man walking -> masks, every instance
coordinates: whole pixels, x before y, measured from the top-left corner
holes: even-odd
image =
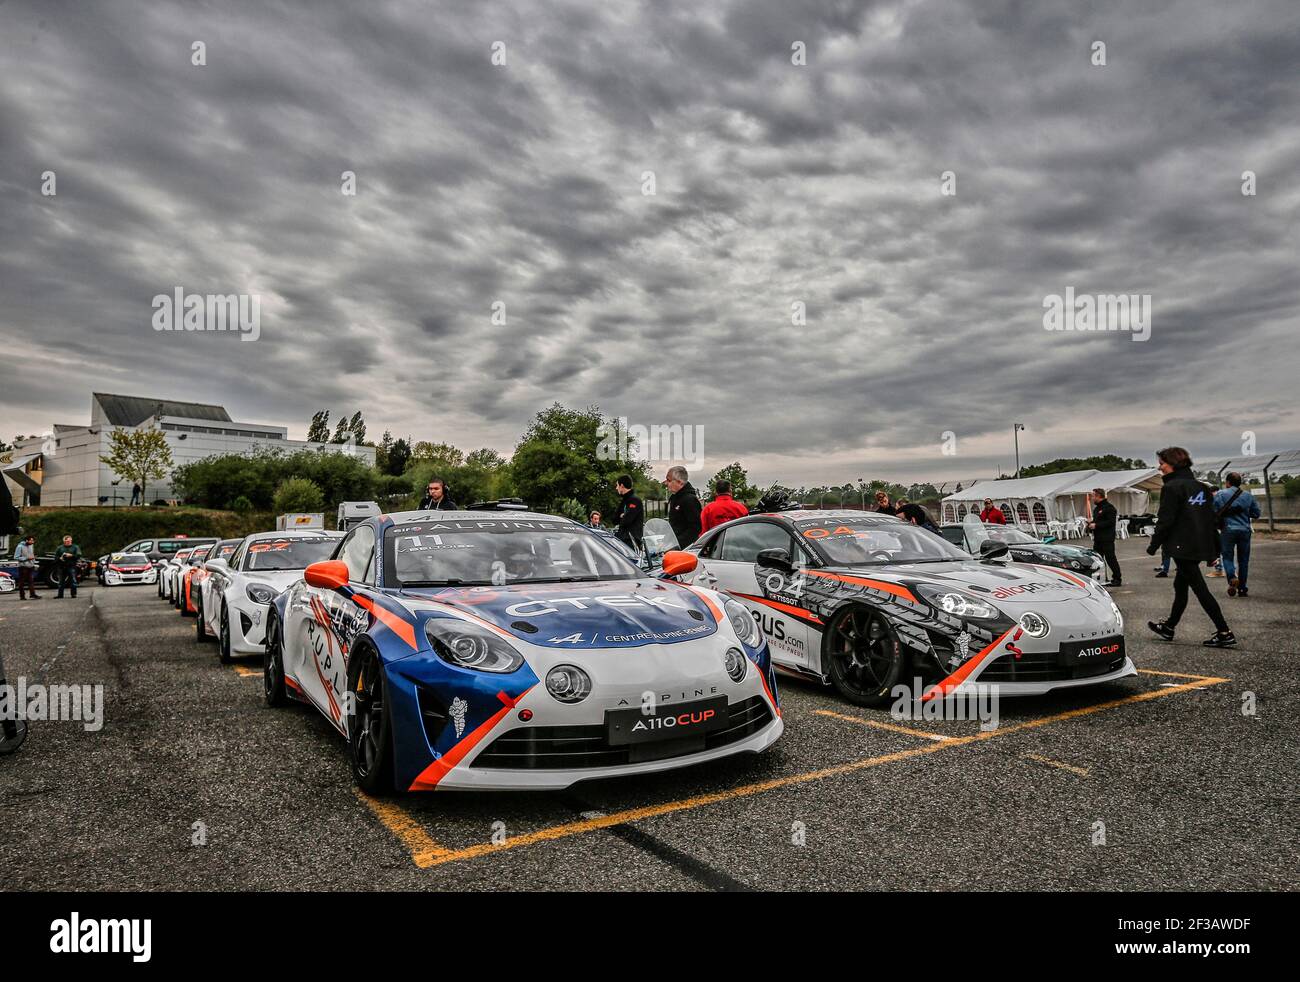
[[[702,506],[696,489],[690,484],[687,470],[680,466],[673,466],[667,472],[664,483],[670,493],[668,501],[668,520],[677,540],[678,547],[684,549],[698,539],[701,533],[701,518]]]
[[[644,528],[644,506],[642,501],[633,491],[633,479],[625,474],[617,479],[615,489],[620,498],[620,502],[615,511],[615,536],[637,551],[641,548]]]
[[[130,505],[134,506],[142,504],[141,498],[142,492],[142,488],[138,482],[133,484]]]
[[[1092,507],[1092,521],[1087,524],[1093,532],[1093,548],[1105,561],[1110,571],[1110,587],[1122,587],[1122,574],[1115,551],[1117,512],[1113,505],[1107,500],[1105,490],[1101,488],[1094,488],[1091,493]]]
[[[701,515],[701,532],[706,531],[732,520],[749,514],[747,507],[733,498],[731,482],[719,480],[714,483],[714,497],[703,509]]]
[[[1226,478],[1223,489],[1216,493],[1214,500],[1215,509],[1221,528],[1222,567],[1228,579],[1228,597],[1248,597],[1247,581],[1252,532],[1251,520],[1261,517],[1260,507],[1251,493],[1242,487],[1242,474],[1231,471]]]
[[[34,547],[35,536],[29,535],[15,548],[14,557],[18,564],[18,588],[20,600],[26,599],[25,592],[29,592],[31,599],[41,599],[36,590],[36,580],[37,564]]]
[[[73,543],[73,537],[69,535],[64,535],[61,546],[56,549],[55,560],[59,583],[56,598],[63,598],[66,585],[70,585],[71,596],[74,600],[77,595],[77,566],[81,556],[81,549]]]
[[[1146,551],[1153,556],[1161,547],[1166,547],[1175,567],[1174,598],[1170,614],[1164,621],[1147,623],[1150,629],[1165,640],[1172,641],[1178,624],[1187,606],[1189,591],[1194,594],[1216,628],[1216,633],[1202,643],[1208,647],[1223,648],[1235,646],[1237,642],[1199,568],[1201,562],[1211,562],[1219,552],[1218,538],[1211,489],[1196,479],[1191,470],[1192,462],[1187,450],[1180,447],[1170,447],[1158,451],[1158,466],[1164,481],[1156,526]]]
[[[420,502],[419,510],[427,511],[456,510],[456,506],[448,494],[446,483],[440,478],[434,477],[428,482],[425,495]]]

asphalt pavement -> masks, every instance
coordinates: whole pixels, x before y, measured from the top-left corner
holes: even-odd
[[[75,600],[0,598],[0,647],[10,682],[103,685],[103,722],[34,722],[24,748],[0,761],[0,866],[5,890],[667,890],[1250,890],[1300,887],[1295,780],[1300,738],[1294,677],[1300,614],[1300,542],[1255,538],[1250,599],[1227,599],[1224,579],[1210,581],[1242,643],[1228,652],[1201,648],[1212,627],[1194,603],[1174,644],[1151,637],[1144,623],[1168,610],[1172,579],[1155,580],[1142,538],[1119,543],[1126,585],[1113,594],[1125,615],[1128,650],[1141,672],[1136,678],[1058,696],[1001,701],[998,727],[984,731],[974,721],[900,720],[846,703],[827,687],[781,678],[786,734],[769,752],[649,777],[585,784],[564,793],[453,793],[368,799],[354,791],[341,739],[313,709],[263,706],[260,658],[222,667],[212,644],[196,644],[193,623],[156,597],[154,587],[83,588]]]

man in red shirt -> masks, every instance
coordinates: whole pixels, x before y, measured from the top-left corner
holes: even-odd
[[[980,520],[984,523],[1006,525],[1006,520],[1005,516],[1000,508],[995,507],[991,499],[985,498],[983,504],[983,509],[979,514]]]
[[[734,519],[748,515],[748,509],[744,504],[735,500],[731,495],[732,487],[730,482],[720,480],[715,483],[713,500],[704,506],[701,513],[701,533]]]

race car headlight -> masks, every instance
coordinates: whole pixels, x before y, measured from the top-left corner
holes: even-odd
[[[246,586],[246,596],[253,602],[259,604],[270,604],[275,598],[277,591],[266,584],[253,583]]]
[[[746,676],[748,660],[740,649],[732,647],[727,649],[724,655],[724,666],[727,673],[733,682],[741,682]]]
[[[1050,631],[1050,626],[1047,620],[1041,615],[1032,611],[1027,611],[1019,618],[1019,626],[1027,636],[1035,638],[1044,638]]]
[[[1112,611],[1117,623],[1119,629],[1122,630],[1124,623],[1123,615],[1119,607],[1112,600],[1111,605]]]
[[[919,584],[916,589],[928,602],[947,613],[957,617],[980,619],[991,619],[1001,616],[1001,612],[994,606],[972,595],[965,592],[927,584]]]
[[[762,641],[762,635],[761,630],[751,613],[740,603],[727,597],[723,603],[723,608],[734,631],[741,642],[750,647],[758,647]]]
[[[426,622],[425,632],[436,654],[445,661],[455,666],[484,672],[509,673],[518,669],[524,662],[523,656],[501,637],[484,627],[469,622],[447,619],[434,619]]]
[[[545,682],[548,693],[558,701],[568,704],[580,702],[590,693],[592,685],[590,677],[579,667],[571,665],[560,665],[551,669],[546,676]]]

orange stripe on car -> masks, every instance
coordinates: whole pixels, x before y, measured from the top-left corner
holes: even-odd
[[[414,628],[412,624],[369,598],[356,593],[352,598],[356,603],[371,613],[394,633],[401,638],[413,649],[418,649]]]
[[[1058,568],[1036,564],[1029,564],[1036,568],[1050,573],[1054,573],[1065,578],[1079,586],[1086,588],[1087,584],[1078,578]]]
[[[418,775],[408,789],[409,791],[434,790],[450,771],[456,767],[477,744],[481,742],[528,693],[535,686],[531,686],[514,699],[510,698],[503,692],[497,693],[503,707],[455,744],[455,746],[440,758],[435,760]]]
[[[917,598],[905,587],[890,582],[849,575],[812,570],[804,570],[807,575],[836,580],[841,582],[865,586],[876,589],[915,603]]]
[[[1016,627],[1008,629],[974,657],[970,658],[953,673],[938,683],[923,695],[921,701],[927,702],[948,694],[955,689],[963,682],[982,664],[996,655],[996,650]]]
[[[694,594],[703,601],[715,618],[718,623],[722,622],[725,615],[718,605],[709,597],[699,589],[691,585],[682,583],[678,583],[678,585]],[[676,582],[674,581],[664,581],[667,582]]]

